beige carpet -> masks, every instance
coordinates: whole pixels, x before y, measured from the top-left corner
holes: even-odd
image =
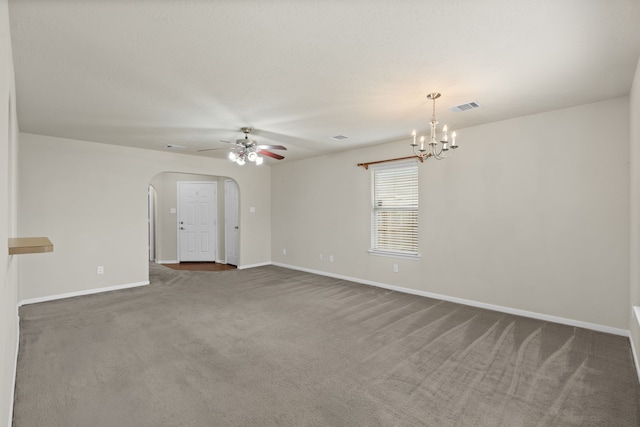
[[[464,426],[640,426],[640,389],[626,338],[438,301],[271,266],[218,272],[177,271],[151,264],[151,286],[26,306],[20,309],[21,329],[14,426]]]

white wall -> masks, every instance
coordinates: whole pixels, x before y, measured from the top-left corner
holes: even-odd
[[[8,238],[17,236],[17,154],[18,148],[14,76],[9,29],[9,22],[7,1],[3,0],[0,4],[0,91],[2,99],[0,103],[0,241],[5,246]],[[9,256],[7,249],[2,249],[0,264],[0,424],[11,425],[11,420],[18,336],[17,288],[18,258],[29,255]]]
[[[631,225],[630,236],[630,305],[640,306],[640,60],[639,60],[629,97],[630,111],[630,203],[630,221]],[[636,355],[640,355],[640,328],[637,320],[634,316],[629,315],[629,328]],[[640,373],[640,366],[637,367]]]
[[[20,234],[26,236],[48,236],[54,244],[54,253],[35,255],[20,264],[20,300],[27,300],[68,293],[83,292],[99,288],[143,283],[148,280],[148,253],[147,202],[148,186],[154,176],[162,172],[171,172],[228,176],[236,180],[241,190],[240,209],[241,232],[240,239],[240,267],[266,263],[271,260],[270,247],[270,167],[240,167],[226,160],[212,159],[181,154],[138,149],[20,133]],[[104,265],[104,275],[96,275],[97,265]],[[251,206],[256,208],[256,213],[248,213]]]
[[[274,166],[272,170],[272,258],[278,263],[521,310],[622,329],[628,329],[629,231],[629,172],[628,157],[629,123],[628,97],[458,130],[460,148],[453,158],[440,162],[430,159],[420,166],[420,250],[422,257],[419,261],[369,255],[370,233],[370,172],[355,166],[359,163],[409,155],[409,140]],[[393,263],[399,264],[399,273],[392,273]],[[333,263],[327,261],[329,253],[335,257]]]

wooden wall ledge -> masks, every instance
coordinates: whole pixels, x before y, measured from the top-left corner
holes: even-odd
[[[53,245],[47,237],[27,237],[23,238],[8,238],[9,255],[53,252]]]

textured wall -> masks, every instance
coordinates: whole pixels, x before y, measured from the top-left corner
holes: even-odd
[[[623,97],[597,103],[463,129],[458,132],[461,147],[453,158],[442,162],[428,160],[420,166],[420,261],[369,255],[370,199],[369,173],[355,164],[362,162],[409,155],[408,140],[340,154],[274,166],[272,173],[273,261],[281,263],[454,297],[623,329],[628,329],[629,232],[628,97]],[[393,273],[393,263],[399,265],[399,273]],[[334,255],[334,262],[327,262],[328,254]]]

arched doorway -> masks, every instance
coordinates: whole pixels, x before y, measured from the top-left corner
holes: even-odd
[[[239,261],[239,229],[234,229],[235,233],[228,233],[227,219],[235,211],[235,227],[238,222],[239,202],[238,191],[236,190],[236,197],[228,200],[226,188],[233,183],[237,189],[239,185],[232,179],[224,176],[193,174],[173,172],[162,172],[152,178],[150,183],[149,200],[149,231],[150,261],[153,247],[153,261],[160,264],[175,264],[180,262],[180,217],[180,207],[179,182],[206,183],[216,183],[217,188],[225,188],[225,191],[217,191],[214,201],[214,208],[216,212],[215,237],[215,263],[229,264],[227,247],[235,248],[235,257],[231,260],[236,266]]]

